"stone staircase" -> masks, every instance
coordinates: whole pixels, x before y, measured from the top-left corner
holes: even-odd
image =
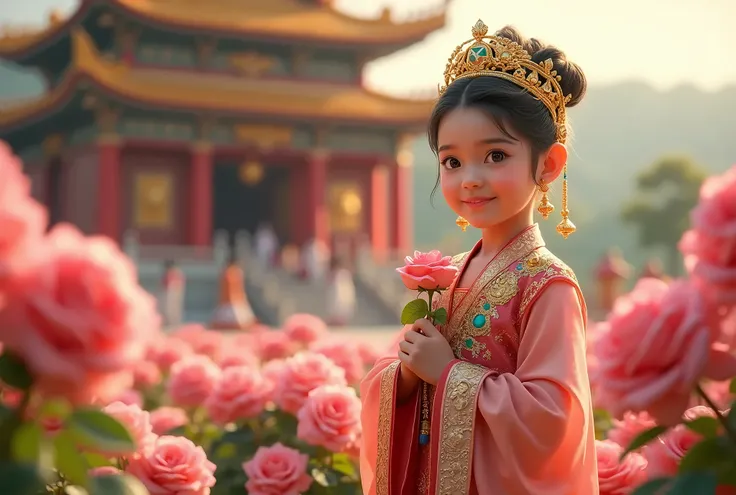
[[[219,279],[226,262],[230,257],[230,243],[226,233],[216,233],[212,248],[195,248],[175,246],[139,246],[132,235],[127,236],[124,245],[125,252],[137,263],[141,286],[155,296],[159,296],[164,263],[164,259],[175,259],[179,268],[184,272],[187,281],[185,300],[185,321],[206,323],[211,317],[219,299]],[[256,259],[253,253],[250,236],[245,232],[237,234],[233,247],[244,270],[246,290],[250,304],[259,321],[276,327],[294,313],[309,313],[325,318],[327,310],[326,303],[327,281],[307,281],[296,278],[281,268],[264,267]],[[392,267],[380,267],[372,263],[369,257],[365,256],[358,265],[355,276],[356,310],[350,326],[366,327],[399,325],[400,310],[411,296],[401,285]]]

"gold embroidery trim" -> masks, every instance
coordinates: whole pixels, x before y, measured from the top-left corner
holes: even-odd
[[[375,477],[376,495],[389,495],[389,477],[391,434],[395,401],[394,394],[396,375],[400,362],[397,360],[387,366],[382,375],[380,385],[378,429],[376,468]]]
[[[511,263],[527,256],[535,250],[545,245],[538,226],[534,226],[523,233],[514,241],[497,255],[475,282],[451,316],[451,323],[447,325],[448,329],[459,328],[468,311],[474,306],[475,302],[485,290],[487,285],[506,269]],[[453,335],[446,335],[449,341]]]
[[[438,443],[437,495],[456,495],[469,493],[472,469],[473,439],[473,432],[478,393],[485,376],[490,372],[487,368],[466,362],[460,362],[453,366],[449,373],[445,387],[440,428],[440,436]]]

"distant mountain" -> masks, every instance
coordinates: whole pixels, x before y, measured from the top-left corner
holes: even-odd
[[[629,261],[640,267],[651,254],[638,249],[635,234],[619,222],[621,204],[632,195],[636,173],[664,154],[675,153],[689,154],[711,172],[719,172],[736,163],[736,85],[711,94],[686,85],[662,93],[642,83],[625,83],[610,86],[590,88],[585,100],[569,112],[574,130],[569,174],[571,217],[580,230],[564,242],[553,230],[559,218],[559,188],[552,197],[558,207],[554,217],[544,223],[545,237],[551,249],[575,269],[585,286],[590,289],[591,273],[600,256],[612,245],[620,246]],[[415,145],[416,163],[414,187],[415,209],[415,238],[419,246],[455,245],[461,238],[463,246],[468,247],[477,239],[477,233],[462,234],[454,224],[455,215],[446,207],[440,193],[436,195],[434,208],[430,207],[429,196],[436,179],[437,164],[423,136]]]

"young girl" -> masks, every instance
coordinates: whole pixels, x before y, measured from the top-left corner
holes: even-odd
[[[449,312],[447,323],[437,328],[425,319],[404,328],[396,354],[379,360],[362,383],[364,443],[361,459],[361,476],[366,495],[461,495],[598,495],[593,416],[585,356],[586,306],[573,272],[547,250],[533,217],[538,191],[543,195],[537,209],[546,217],[553,208],[545,194],[550,183],[563,175],[560,232],[565,238],[576,229],[568,217],[566,173],[567,152],[565,107],[576,105],[585,94],[586,80],[582,71],[559,50],[533,39],[524,40],[516,30],[508,27],[491,36],[480,20],[473,28],[473,38],[454,50],[445,73],[445,83],[429,124],[429,142],[439,159],[439,180],[445,200],[459,216],[457,224],[464,228],[468,223],[482,231],[482,238],[471,251],[453,258],[461,273],[452,287],[443,293],[439,304]]]

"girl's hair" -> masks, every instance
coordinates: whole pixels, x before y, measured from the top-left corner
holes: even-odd
[[[459,79],[451,83],[436,103],[429,121],[428,132],[429,145],[433,152],[438,155],[438,132],[441,121],[450,111],[459,108],[476,108],[487,114],[496,124],[503,133],[514,139],[523,138],[530,142],[532,159],[531,174],[535,177],[539,155],[556,142],[556,126],[547,107],[521,87],[509,81],[494,76],[479,76],[481,77]],[[584,73],[578,65],[567,60],[565,53],[551,45],[545,45],[535,38],[525,39],[515,27],[507,26],[497,32],[496,36],[506,38],[519,44],[529,53],[533,61],[539,63],[552,58],[554,68],[561,77],[560,85],[565,95],[571,95],[572,99],[565,106],[571,107],[579,103],[585,95],[587,83]],[[432,195],[436,192],[440,179],[438,166],[438,176]],[[512,130],[519,135],[514,137]]]

